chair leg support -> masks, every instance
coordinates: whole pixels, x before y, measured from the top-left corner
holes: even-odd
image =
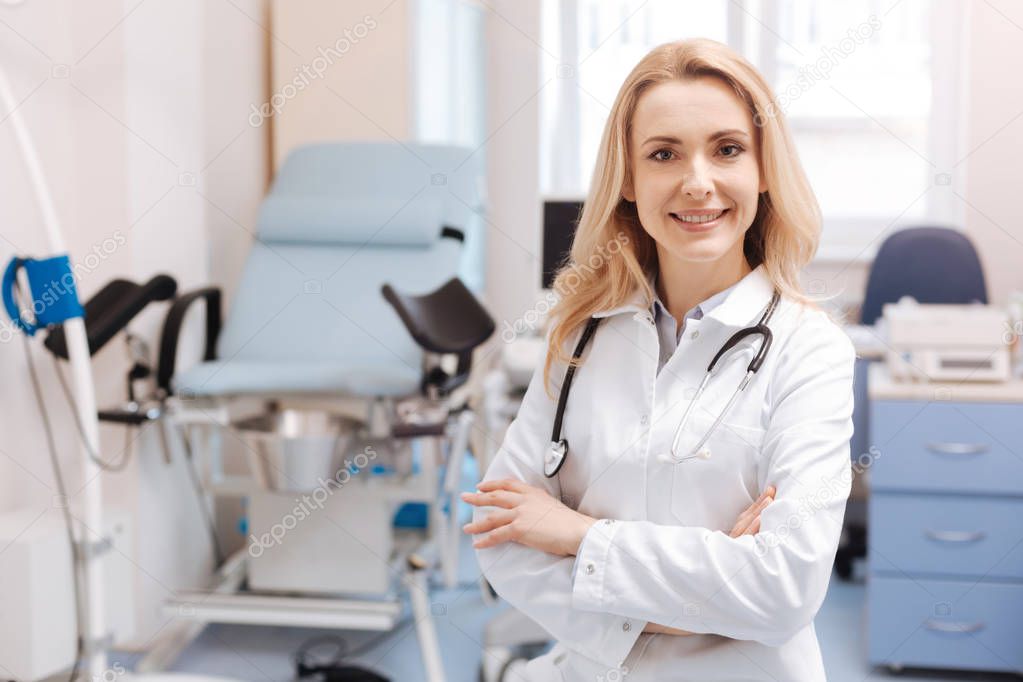
[[[429,598],[429,589],[426,569],[411,569],[406,578],[414,620],[424,668],[428,682],[445,682],[445,676]]]

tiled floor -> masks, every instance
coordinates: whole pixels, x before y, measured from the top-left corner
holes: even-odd
[[[343,636],[352,648],[381,635],[355,632],[335,632],[293,628],[215,625],[208,627],[179,660],[174,670],[230,676],[236,679],[282,682],[293,679],[292,653],[305,641],[317,635],[330,634]],[[886,669],[870,668],[865,661],[865,641],[863,623],[864,585],[839,581],[836,576],[832,581],[828,596],[815,622],[830,682],[876,682],[880,680],[896,680],[903,682],[1019,679],[1011,676],[936,672],[908,669],[897,675],[890,674]],[[483,603],[474,579],[472,549],[466,543],[463,565],[464,587],[454,590],[437,590],[432,601],[445,607],[435,619],[449,682],[476,682],[480,658],[480,643],[483,624],[497,612]],[[410,621],[403,626],[385,636],[356,660],[398,682],[423,680],[416,637]],[[111,657],[130,668],[132,657]]]

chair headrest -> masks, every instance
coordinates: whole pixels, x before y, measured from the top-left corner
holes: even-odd
[[[455,146],[384,142],[313,143],[292,150],[284,161],[261,208],[258,223],[258,236],[266,242],[370,245],[420,247],[436,244],[444,224],[464,231],[482,205],[485,175],[482,158],[472,150]]]
[[[263,201],[258,222],[258,233],[261,239],[268,242],[300,243],[363,244],[371,241],[376,245],[428,246],[439,240],[444,220],[444,202],[441,198],[419,197],[411,201],[389,197],[339,198],[290,194],[271,194]]]

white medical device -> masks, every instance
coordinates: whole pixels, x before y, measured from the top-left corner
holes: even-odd
[[[883,306],[883,317],[887,327],[888,345],[887,361],[892,378],[903,381],[938,381],[1003,382],[1011,379],[1011,361],[1006,335],[1009,326],[1006,312],[997,307],[979,304],[921,304],[907,297],[896,303]]]

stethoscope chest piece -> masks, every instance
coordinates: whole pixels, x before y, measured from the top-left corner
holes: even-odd
[[[568,449],[567,441],[564,438],[559,440],[550,442],[547,452],[544,458],[544,474],[548,477],[552,477],[556,475],[564,463]]]

